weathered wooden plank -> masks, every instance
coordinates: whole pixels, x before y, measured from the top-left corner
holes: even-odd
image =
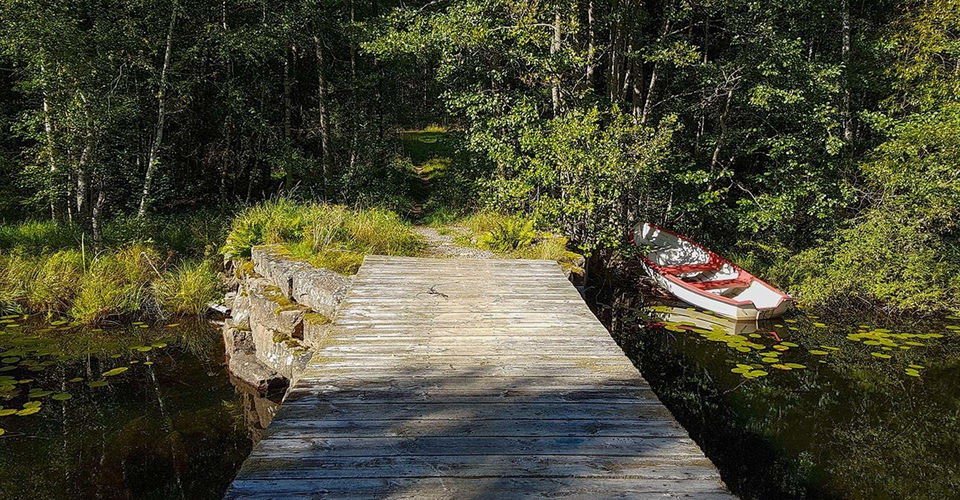
[[[717,476],[709,460],[684,457],[588,456],[525,455],[487,456],[448,456],[334,457],[295,459],[268,457],[255,457],[244,464],[244,478],[261,480],[288,478],[295,474],[300,479],[324,479],[358,477],[391,478],[461,477],[466,478],[501,477],[565,477],[623,479],[712,480]]]
[[[301,404],[281,405],[275,420],[323,419],[328,420],[387,420],[408,419],[469,421],[525,419],[550,420],[586,419],[601,420],[623,420],[627,419],[650,420],[657,418],[670,419],[670,413],[659,403],[593,403],[587,404],[572,402],[530,403],[431,403],[427,402],[413,403],[364,403],[360,402],[336,403],[318,401],[313,404]]]
[[[670,437],[687,438],[687,433],[677,423],[658,418],[651,420],[610,420],[598,421],[590,419],[570,420],[526,420],[516,419],[488,420],[461,422],[455,425],[439,425],[436,420],[419,419],[377,420],[282,420],[270,426],[267,437],[280,439],[301,438],[306,436],[319,437],[430,437],[455,435],[461,437],[573,437],[592,436],[615,437]]]
[[[486,390],[464,391],[392,390],[388,389],[378,390],[364,389],[352,390],[332,390],[295,388],[289,392],[284,400],[285,404],[314,404],[320,402],[365,402],[369,403],[408,402],[454,403],[525,403],[534,402],[541,403],[568,402],[591,403],[595,402],[626,403],[633,402],[654,403],[658,401],[653,392],[648,389],[625,391],[594,390],[570,390],[542,392],[526,391],[494,391]]]

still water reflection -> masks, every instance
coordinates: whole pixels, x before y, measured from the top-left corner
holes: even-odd
[[[109,330],[81,329],[64,324],[44,324],[14,315],[0,318],[0,430],[0,498],[27,497],[54,498],[100,497],[113,498],[220,498],[272,414],[270,404],[242,385],[232,383],[223,362],[223,349],[217,329],[203,323],[175,323],[155,327],[137,323]]]
[[[730,488],[746,498],[957,498],[960,491],[960,318],[950,317],[928,322],[890,322],[874,316],[840,320],[799,312],[775,321],[740,324],[677,305],[641,303],[633,289],[607,300],[618,307],[599,307],[618,341],[655,390],[716,465]]]

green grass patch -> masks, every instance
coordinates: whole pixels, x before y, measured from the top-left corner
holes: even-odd
[[[365,256],[370,254],[412,256],[420,255],[425,247],[424,239],[395,213],[380,209],[351,210],[341,206],[312,203],[301,203],[283,199],[256,206],[243,211],[235,218],[222,250],[227,259],[249,258],[252,246],[264,244],[280,244],[295,258],[307,261],[314,265],[346,274],[354,274]]]
[[[155,282],[153,287],[160,307],[165,311],[181,314],[201,315],[206,309],[208,304],[220,297],[223,291],[219,277],[207,261],[186,261],[172,269],[165,272],[160,279]]]

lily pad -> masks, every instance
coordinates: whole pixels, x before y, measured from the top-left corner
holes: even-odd
[[[27,416],[35,414],[39,412],[40,411],[40,407],[33,407],[29,408],[26,408],[22,410],[16,412],[17,417],[18,416]]]
[[[95,388],[107,386],[109,384],[105,381],[101,380],[102,381],[97,381],[89,382],[87,385],[92,388]]]
[[[2,428],[0,428],[0,436],[4,435],[6,431]]]
[[[14,409],[0,409],[0,417],[9,416],[14,414],[18,411]]]
[[[119,367],[110,370],[101,374],[105,377],[115,376],[123,373],[129,369],[128,367]]]
[[[870,354],[875,357],[883,359],[887,359],[891,358],[891,355],[879,352],[871,352]]]
[[[791,367],[784,364],[772,364],[771,367],[786,371],[789,371],[793,369]]]
[[[806,368],[806,366],[802,364],[796,363],[785,363],[785,365],[793,369],[801,369]]]
[[[67,382],[74,383],[80,382],[84,380],[82,377],[76,377],[69,380]]]
[[[809,353],[815,355],[821,356],[826,355],[830,354],[829,353],[828,351],[820,350],[810,350]]]
[[[23,408],[28,408],[41,407],[42,403],[39,401],[29,401],[23,404]]]
[[[51,397],[52,400],[60,401],[64,401],[68,400],[72,398],[72,395],[68,393],[59,393],[52,396]]]

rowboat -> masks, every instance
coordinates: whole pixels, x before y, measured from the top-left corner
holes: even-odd
[[[788,310],[793,301],[789,295],[777,289],[694,241],[688,238],[649,223],[641,223],[630,232],[630,242],[642,249],[641,261],[646,271],[657,284],[681,300],[696,307],[739,321],[765,319],[779,316]]]

